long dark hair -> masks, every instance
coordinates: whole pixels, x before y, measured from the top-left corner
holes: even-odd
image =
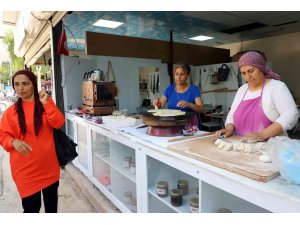
[[[37,79],[33,72],[32,72],[28,70],[20,70],[15,73],[12,78],[12,84],[14,91],[15,89],[14,84],[14,80],[17,75],[24,75],[28,77],[32,83],[34,88],[34,99],[35,103],[34,110],[34,128],[35,134],[37,137],[42,127],[42,115],[44,111],[43,105],[42,104],[39,99],[39,97],[37,85]],[[22,98],[19,97],[17,101],[14,105],[15,105],[15,110],[18,115],[18,122],[21,133],[25,136],[27,132],[25,118],[24,112],[22,104]]]

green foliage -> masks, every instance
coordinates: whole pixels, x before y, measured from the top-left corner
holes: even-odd
[[[14,53],[14,38],[13,31],[11,30],[7,30],[4,36],[3,41],[7,46],[7,49],[10,57],[11,63],[6,62],[1,64],[0,67],[0,82],[4,84],[8,84],[11,78],[11,75],[15,72],[19,70],[24,68],[24,59],[21,57],[17,57]]]
[[[8,52],[12,63],[12,73],[13,73],[21,69],[24,69],[24,59],[21,57],[17,57],[14,53],[14,38],[13,31],[11,30],[7,30],[4,36],[3,42],[4,41],[5,45],[6,44],[8,48]]]
[[[40,65],[41,69],[41,71],[40,71],[42,75],[47,74],[48,74],[48,73],[51,69],[51,67],[49,66]],[[33,73],[36,74],[38,74],[38,70],[37,67],[39,66],[32,66],[31,68]],[[48,79],[50,79],[49,76]]]
[[[10,72],[11,74],[10,68],[10,64],[7,62],[3,63],[2,64],[0,67],[0,83],[7,84],[8,84],[8,82],[10,79]]]

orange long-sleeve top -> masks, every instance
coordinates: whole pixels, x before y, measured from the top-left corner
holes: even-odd
[[[23,107],[26,123],[27,132],[24,138],[18,124],[18,117],[15,109],[15,105],[11,106],[3,113],[0,124],[0,144],[10,155],[10,161],[12,177],[15,182],[21,198],[29,196],[41,190],[59,180],[60,176],[60,167],[56,155],[53,134],[53,128],[60,128],[65,122],[64,116],[56,106],[52,99],[49,96],[47,103],[43,105],[45,111],[42,117],[43,125],[37,137],[35,136],[34,129],[34,101],[30,102],[23,102]],[[25,156],[19,153],[14,147],[11,142],[16,138],[22,140],[31,146],[32,150],[29,154]]]

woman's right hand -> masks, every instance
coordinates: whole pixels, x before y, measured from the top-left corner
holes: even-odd
[[[155,99],[154,98],[153,104],[155,108],[156,109],[161,108],[161,102],[159,98]]]
[[[29,154],[32,150],[32,147],[26,143],[18,139],[15,139],[11,142],[15,149],[20,153],[25,156]]]
[[[223,135],[224,135],[224,139],[225,138],[229,137],[233,135],[233,131],[232,129],[228,129],[224,128],[226,129],[222,129],[218,131],[216,131],[216,137],[219,138]]]

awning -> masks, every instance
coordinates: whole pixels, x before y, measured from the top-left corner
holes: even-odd
[[[63,11],[59,12],[32,12],[22,13],[19,19],[16,27],[15,38],[15,47],[14,51],[17,56],[25,58],[24,63],[29,67],[35,63],[41,56],[51,48],[51,29],[59,22],[60,22],[67,12],[68,11]],[[51,24],[49,19],[51,18]]]

